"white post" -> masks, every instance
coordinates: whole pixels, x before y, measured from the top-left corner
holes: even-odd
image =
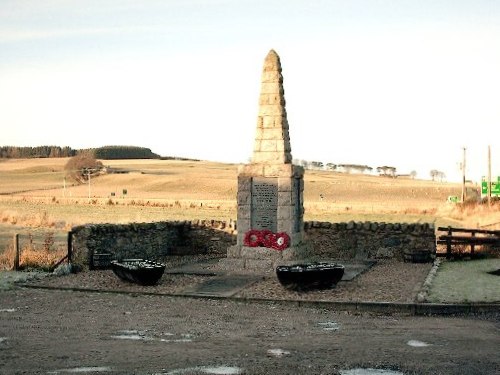
[[[91,183],[90,170],[87,171],[88,179],[88,198],[90,202],[91,194]]]

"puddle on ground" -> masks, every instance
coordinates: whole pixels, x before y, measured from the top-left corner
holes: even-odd
[[[268,355],[276,357],[281,357],[285,355],[289,355],[292,354],[288,351],[281,349],[270,349],[267,351]]]
[[[116,339],[123,340],[152,341],[156,341],[172,343],[178,343],[193,342],[192,335],[188,334],[181,334],[179,338],[157,338],[150,336],[146,335],[146,331],[128,330],[121,330],[115,335],[110,336],[111,338]],[[176,335],[170,333],[164,333],[163,336],[167,336],[172,337]]]
[[[196,367],[182,369],[178,369],[163,373],[154,375],[177,375],[198,373],[218,375],[237,375],[243,373],[241,369],[237,367],[223,366],[218,366],[214,367],[210,366],[200,366]]]
[[[113,335],[110,337],[115,339],[132,340],[140,340],[149,341],[154,339],[151,337],[146,336],[145,332],[143,331],[131,330],[121,330],[123,331],[118,331],[117,335]]]
[[[377,369],[367,368],[366,369],[362,368],[355,368],[357,369],[344,370],[340,370],[340,375],[405,375],[401,372],[392,370]]]
[[[49,374],[72,373],[90,373],[103,372],[107,372],[111,371],[111,367],[76,367],[78,368],[73,368],[63,369],[47,372]]]
[[[15,308],[9,308],[7,309],[0,309],[0,312],[9,312],[9,313],[17,311]]]
[[[415,340],[409,340],[406,344],[412,347],[426,347],[432,345],[421,341]]]
[[[336,331],[340,329],[340,324],[332,321],[328,322],[321,322],[317,324],[322,327],[324,331]]]

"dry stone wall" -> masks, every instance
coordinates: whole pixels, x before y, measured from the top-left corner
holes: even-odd
[[[422,261],[430,261],[435,258],[436,250],[436,240],[434,224],[402,223],[352,222],[343,223],[315,222],[305,222],[305,239],[311,242],[316,256],[320,258],[339,259],[375,259],[392,258],[402,260],[418,261],[417,257],[421,257]]]
[[[204,221],[185,221],[123,224],[90,224],[73,228],[73,262],[93,268],[94,263],[97,267],[103,253],[108,259],[144,258],[155,260],[164,259],[171,255],[214,254],[224,256],[228,248],[236,244],[236,222],[230,221],[202,220]],[[429,261],[435,257],[436,249],[436,239],[434,225],[428,224],[359,222],[352,222],[345,223],[315,222],[304,222],[305,239],[311,243],[312,253],[316,259],[375,259],[392,258],[400,260],[412,260],[408,255],[424,253]]]
[[[225,254],[227,247],[236,244],[235,227],[234,222],[229,222],[211,220],[183,221],[122,224],[89,224],[72,228],[73,244],[72,258],[75,263],[92,268],[105,265],[111,259],[144,258],[152,260],[161,260],[170,255],[213,254]]]

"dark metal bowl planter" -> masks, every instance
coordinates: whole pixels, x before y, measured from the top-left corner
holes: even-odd
[[[161,263],[151,261],[142,259],[125,259],[120,261],[116,260],[111,261],[111,267],[116,276],[125,281],[135,283],[142,285],[156,285],[161,278],[164,272],[166,265]]]
[[[300,264],[288,266],[278,266],[276,269],[276,274],[281,285],[288,289],[297,290],[328,289],[333,287],[342,279],[345,269],[343,265],[335,263],[309,263],[307,264]]]

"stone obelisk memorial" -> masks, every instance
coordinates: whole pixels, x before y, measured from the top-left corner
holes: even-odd
[[[283,79],[280,58],[272,49],[265,58],[263,70],[256,132],[253,156],[250,164],[240,165],[238,173],[237,213],[237,244],[228,249],[226,261],[239,268],[269,270],[281,264],[287,264],[304,259],[309,255],[309,246],[304,242],[303,221],[304,208],[303,210],[304,170],[301,166],[293,165],[283,85]]]

